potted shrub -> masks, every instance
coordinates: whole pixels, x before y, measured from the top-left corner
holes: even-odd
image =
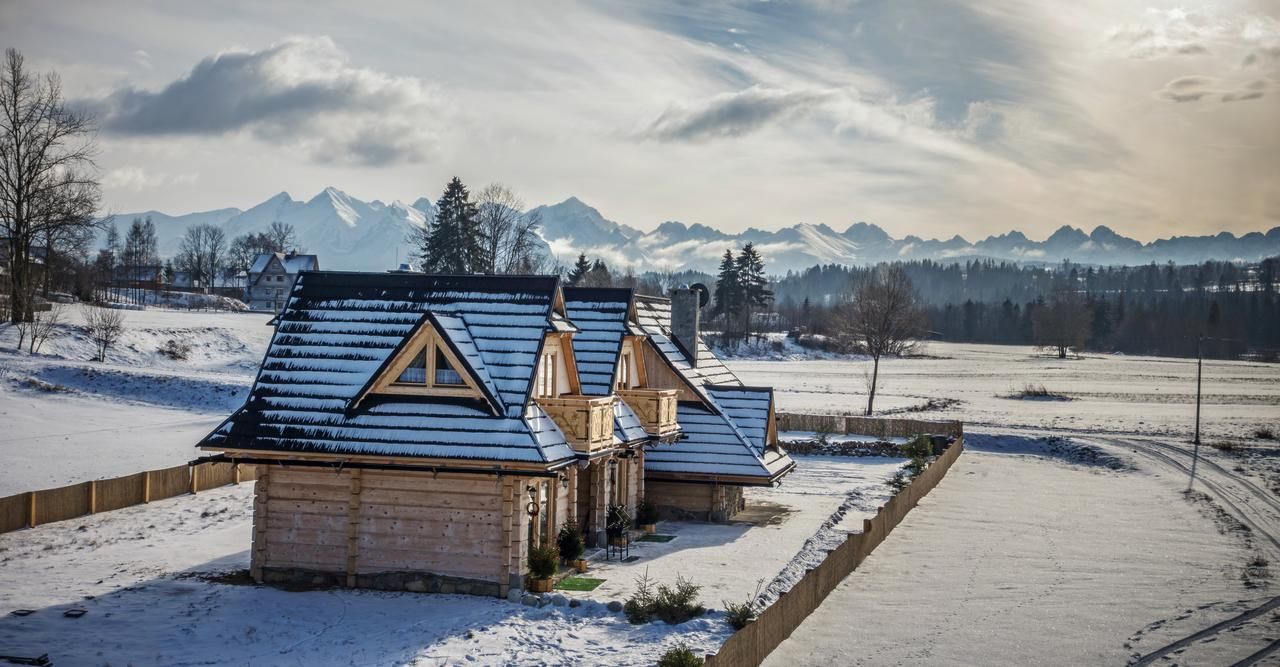
[[[535,592],[551,592],[553,585],[553,579],[558,570],[559,560],[559,553],[555,547],[547,546],[535,546],[530,549],[528,556],[529,576],[531,584],[531,589]]]
[[[575,521],[569,521],[560,531],[558,535],[558,545],[561,558],[572,565],[579,573],[587,571],[587,561],[581,557],[585,550],[585,544],[580,530]]]
[[[632,524],[632,518],[623,505],[610,505],[608,509],[608,519],[606,527],[606,533],[610,544],[616,546],[625,545],[627,536]]]
[[[636,518],[636,522],[646,534],[654,534],[656,531],[656,524],[658,520],[658,512],[656,506],[651,502],[646,499],[641,501],[637,509]]]

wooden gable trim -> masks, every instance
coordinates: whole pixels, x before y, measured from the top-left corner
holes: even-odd
[[[432,396],[456,398],[473,398],[485,402],[493,414],[499,414],[498,403],[478,381],[471,366],[463,361],[450,339],[439,332],[435,318],[428,312],[423,316],[414,332],[397,347],[356,397],[348,405],[348,412],[352,411],[368,396],[373,394],[388,395]],[[434,380],[434,361],[436,348],[440,350],[465,384],[459,387],[449,386],[411,385],[396,382],[399,377],[420,351],[425,352],[429,350],[432,354],[426,354],[428,380]]]

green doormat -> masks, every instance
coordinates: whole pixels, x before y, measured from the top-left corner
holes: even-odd
[[[605,581],[600,579],[586,577],[570,576],[561,580],[555,585],[555,589],[574,591],[589,591],[593,590]]]
[[[655,542],[664,543],[669,542],[675,539],[676,535],[652,534],[641,537],[638,541],[645,542]]]

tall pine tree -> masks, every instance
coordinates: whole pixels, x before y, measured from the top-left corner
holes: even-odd
[[[448,184],[438,203],[435,221],[420,240],[422,244],[420,251],[424,272],[431,273],[466,274],[485,266],[482,234],[476,205],[472,202],[468,191],[459,178],[454,177]]]
[[[587,274],[592,270],[592,264],[583,252],[579,256],[574,266],[568,276],[568,282],[572,285],[579,285]]]
[[[713,315],[723,316],[725,324],[725,334],[732,334],[737,333],[735,327],[740,318],[742,306],[742,287],[738,270],[738,265],[731,250],[725,250],[718,272],[717,281],[714,294],[715,302],[713,309]]]
[[[767,311],[774,295],[768,286],[768,279],[764,272],[764,264],[762,258],[752,243],[747,243],[742,249],[735,262],[735,266],[741,303],[739,315],[741,319],[740,331],[745,335],[750,335],[752,327],[753,313]]]

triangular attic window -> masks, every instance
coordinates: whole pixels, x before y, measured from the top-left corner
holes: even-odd
[[[424,323],[390,362],[381,376],[373,383],[369,393],[434,395],[483,398],[482,392],[476,382],[465,370],[446,342],[430,323]]]

